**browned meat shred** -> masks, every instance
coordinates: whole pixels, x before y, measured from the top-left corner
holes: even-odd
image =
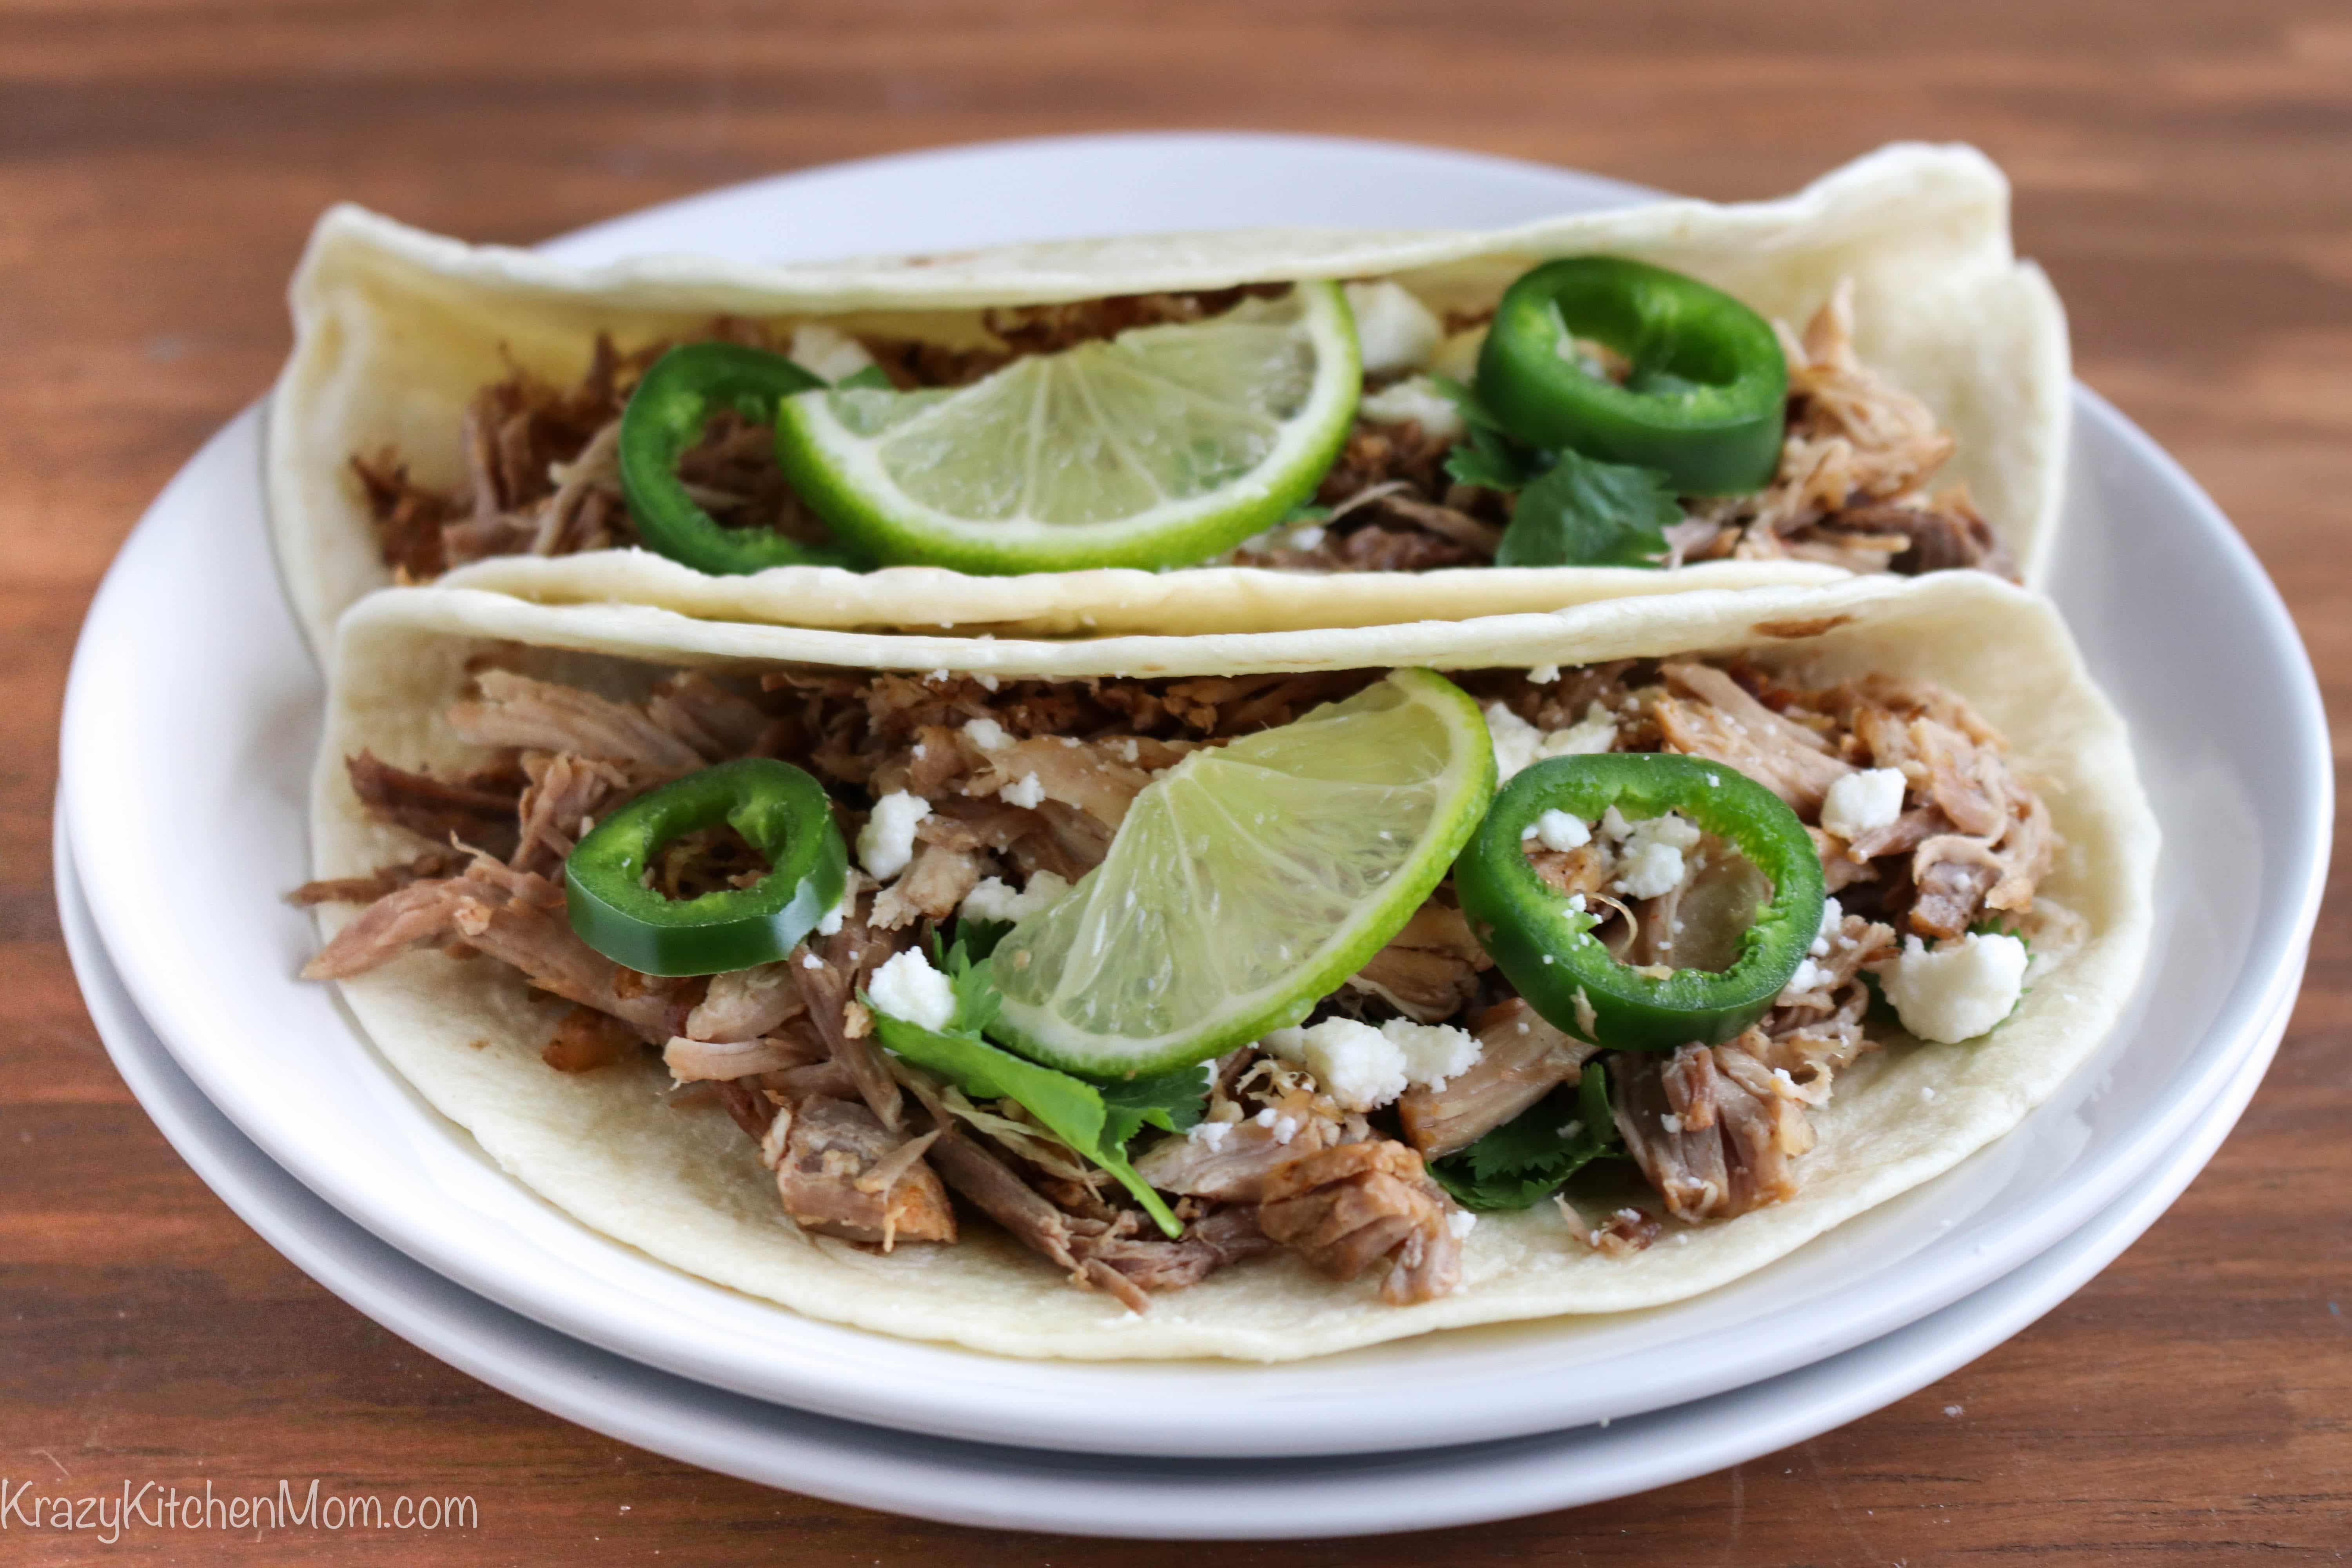
[[[1159,1190],[1230,1204],[1255,1205],[1262,1199],[1268,1175],[1279,1166],[1339,1142],[1345,1133],[1336,1120],[1310,1115],[1303,1118],[1288,1141],[1281,1140],[1274,1127],[1251,1121],[1234,1124],[1215,1143],[1192,1137],[1164,1139],[1137,1161],[1137,1170]]]
[[[1423,1023],[1440,1022],[1455,1015],[1477,994],[1480,975],[1492,968],[1492,962],[1458,909],[1433,901],[1424,904],[1348,984],[1381,998],[1405,1015]]]
[[[425,770],[413,772],[393,767],[364,750],[346,761],[346,772],[355,794],[372,816],[445,844],[452,840],[503,858],[512,854],[518,837],[517,805],[527,781],[522,769],[506,764],[452,778],[440,778]]]
[[[1614,1053],[1610,1059],[1616,1123],[1629,1151],[1675,1217],[1691,1223],[1729,1217],[1785,1199],[1797,1190],[1791,1160],[1811,1145],[1811,1132],[1795,1099],[1757,1094],[1738,1078],[1720,1070],[1719,1054],[1738,1047],[1690,1045],[1665,1058],[1653,1053]]]
[[[514,872],[486,859],[477,859],[463,876],[411,884],[368,907],[304,966],[306,979],[341,979],[365,973],[421,945],[454,943],[486,954],[522,972],[531,985],[627,1022],[646,1041],[658,1044],[680,1032],[702,989],[702,982],[656,980],[622,968],[580,942],[568,926],[562,887],[536,874]]]
[[[1599,1047],[1573,1038],[1541,1017],[1521,998],[1514,995],[1477,1015],[1470,1026],[1483,1046],[1478,1062],[1438,1088],[1413,1086],[1398,1101],[1401,1121],[1408,1140],[1424,1157],[1434,1158],[1457,1151],[1530,1109],[1558,1085],[1576,1077]]]
[[[388,863],[366,877],[317,880],[302,885],[288,896],[288,901],[300,908],[336,903],[370,904],[416,881],[444,878],[457,868],[462,857],[451,851],[430,850],[405,861]]]
[[[1383,1260],[1391,1265],[1381,1287],[1383,1300],[1396,1306],[1428,1300],[1450,1292],[1460,1280],[1460,1243],[1447,1222],[1456,1205],[1425,1173],[1420,1155],[1400,1142],[1380,1140],[1349,1143],[1301,1156],[1279,1166],[1266,1177],[1257,1219],[1265,1235],[1297,1252],[1318,1269],[1336,1279],[1351,1279]]]
[[[953,1243],[957,1235],[954,1216],[938,1176],[921,1159],[892,1161],[908,1141],[887,1130],[864,1103],[814,1097],[783,1111],[791,1119],[777,1171],[777,1185],[785,1212],[803,1228],[889,1249],[900,1241]]]

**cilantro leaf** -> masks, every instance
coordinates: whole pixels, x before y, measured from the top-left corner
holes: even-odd
[[[958,1001],[953,1026],[974,1036],[982,1036],[995,1024],[1003,1000],[987,970],[961,940],[942,955],[940,951],[939,939],[935,931],[932,938],[933,952],[941,972],[947,975]]]
[[[1586,1065],[1573,1096],[1564,1085],[1513,1121],[1491,1131],[1468,1147],[1431,1163],[1430,1173],[1465,1209],[1485,1212],[1523,1209],[1546,1197],[1592,1160],[1615,1156],[1621,1150],[1611,1110],[1605,1069],[1598,1062]]]
[[[1472,388],[1451,377],[1434,374],[1428,378],[1437,391],[1454,404],[1465,421],[1465,437],[1449,451],[1444,466],[1448,475],[1458,482],[1505,490],[1517,490],[1543,470],[1544,454],[1513,437],[1484,405]]]
[[[1184,1132],[1200,1121],[1205,1109],[1209,1079],[1199,1065],[1161,1074],[1104,1084],[1098,1088],[1107,1110],[1106,1142],[1122,1146],[1147,1124],[1172,1132]]]
[[[1472,426],[1465,437],[1449,451],[1443,465],[1447,475],[1457,482],[1503,490],[1516,490],[1526,485],[1537,471],[1535,455],[1488,431]]]
[[[971,962],[977,963],[989,958],[998,944],[1013,928],[1014,922],[982,919],[969,914],[958,917],[955,928],[955,947],[969,952]]]
[[[1663,528],[1683,519],[1683,511],[1663,475],[1654,470],[1598,461],[1569,449],[1557,454],[1552,467],[1521,489],[1511,522],[1497,547],[1494,562],[1499,566],[1599,565],[1655,566],[1669,551]]]
[[[895,385],[879,365],[869,364],[832,384],[837,389],[871,389],[887,392],[895,390]]]
[[[957,994],[957,1012],[946,1030],[932,1030],[876,1008],[869,996],[860,993],[882,1044],[895,1054],[944,1077],[974,1100],[1013,1099],[1076,1151],[1120,1180],[1169,1237],[1180,1237],[1183,1228],[1160,1196],[1126,1159],[1124,1145],[1146,1121],[1174,1131],[1186,1112],[1196,1122],[1200,1105],[1185,1106],[1171,1080],[1189,1077],[1195,1100],[1205,1098],[1205,1079],[1196,1068],[1102,1087],[1014,1054],[985,1040],[982,1032],[994,1023],[1003,1000],[992,979],[960,942],[947,952],[942,968]]]

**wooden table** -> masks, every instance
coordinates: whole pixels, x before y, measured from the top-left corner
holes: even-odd
[[[84,1015],[60,947],[47,868],[56,714],[73,634],[98,578],[142,506],[207,433],[266,386],[288,344],[280,292],[312,217],[340,197],[472,238],[524,241],[698,188],[856,154],[988,137],[1130,126],[1271,127],[1431,141],[1555,161],[1715,197],[1772,195],[1888,138],[1967,138],[2016,179],[2020,245],[2048,266],[2073,312],[2078,366],[2210,486],[2280,579],[2337,708],[2352,678],[2352,560],[2340,546],[2352,485],[2352,12],[2326,0],[1727,5],[1197,1],[1182,6],[824,0],[780,15],[730,0],[656,5],[68,4],[33,0],[0,20],[0,1474],[79,1493],[152,1479],[250,1492],[285,1477],[477,1499],[478,1531],[332,1536],[134,1535],[124,1546],[190,1562],[671,1562],[1192,1564],[1199,1551],[939,1529],[721,1479],[590,1435],[473,1383],[352,1312],[263,1246],[180,1164],[116,1079]],[[2011,1553],[2063,1563],[2336,1560],[2352,1549],[2352,918],[2324,917],[2303,1002],[2275,1068],[2235,1136],[2168,1218],[2081,1295],[1981,1362],[1854,1426],[1727,1472],[1609,1505],[1444,1534],[1349,1544],[1242,1547],[1224,1560],[1923,1564]],[[94,1561],[89,1536],[0,1532],[0,1562]]]

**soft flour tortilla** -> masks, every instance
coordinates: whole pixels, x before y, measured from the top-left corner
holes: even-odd
[[[2012,1019],[1979,1044],[1897,1047],[1842,1073],[1793,1201],[1687,1232],[1687,1241],[1612,1260],[1571,1239],[1552,1206],[1483,1217],[1467,1241],[1463,1289],[1408,1309],[1381,1304],[1371,1279],[1337,1284],[1283,1254],[1233,1267],[1131,1317],[1112,1299],[1071,1289],[1049,1265],[977,1221],[959,1245],[874,1256],[795,1230],[749,1143],[719,1109],[664,1106],[665,1071],[650,1061],[567,1077],[539,1060],[562,1005],[531,993],[511,969],[421,952],[342,985],[352,1010],[390,1061],[506,1170],[588,1226],[681,1269],[823,1319],[1021,1356],[1293,1359],[1454,1326],[1654,1306],[1705,1291],[1769,1264],[1843,1220],[1941,1173],[2015,1125],[2094,1053],[2117,1018],[2146,956],[2158,837],[2119,719],[2090,682],[2065,631],[2045,602],[1977,573],[1921,579],[1857,578],[1823,589],[1707,592],[1613,601],[1558,612],[1384,628],[1051,643],[866,635],[702,622],[641,606],[547,607],[478,591],[432,589],[379,594],[348,616],[314,797],[316,875],[348,877],[415,851],[415,839],[368,822],[348,785],[341,759],[363,747],[403,765],[476,763],[441,721],[465,687],[467,658],[504,641],[536,647],[545,672],[626,695],[677,664],[751,667],[780,660],[846,667],[1045,676],[1212,674],[1414,664],[1444,668],[1525,666],[1739,648],[1818,680],[1871,671],[1930,678],[1958,690],[2009,737],[2016,763],[2042,789],[2066,846],[2043,890],[2088,921],[2087,944],[2034,984]],[[331,933],[352,912],[321,917]]]
[[[1641,258],[1700,276],[1800,329],[1843,277],[1854,280],[1858,353],[1929,404],[1958,443],[1943,479],[1963,481],[2034,583],[2058,511],[2067,426],[2068,348],[2062,310],[2041,270],[2012,257],[2005,178],[1973,149],[1899,144],[1869,155],[1785,200],[1732,206],[1675,200],[1480,233],[1261,230],[1044,244],[949,257],[757,267],[671,256],[583,268],[511,248],[467,247],[347,205],[323,216],[292,287],[297,343],[270,403],[266,483],[280,564],[301,620],[323,651],[336,614],[388,578],[349,458],[393,447],[427,486],[452,486],[461,478],[460,415],[472,395],[519,365],[562,385],[583,374],[599,330],[625,347],[702,328],[720,312],[786,325],[806,320],[963,344],[987,342],[977,308],[1310,278],[1395,278],[1437,309],[1485,307],[1537,259],[1592,252]],[[1312,575],[1223,567],[979,577],[923,566],[860,574],[799,566],[740,577],[709,577],[643,551],[491,559],[447,579],[548,602],[655,602],[700,617],[850,628],[950,628],[1042,634],[1252,631],[1375,624],[1535,610],[1623,595],[1838,580],[1839,569],[1792,561],[1707,563],[1671,574],[1618,568],[1455,569],[1429,573]]]

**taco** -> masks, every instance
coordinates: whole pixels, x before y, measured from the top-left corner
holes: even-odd
[[[755,268],[667,256],[592,268],[435,237],[347,205],[323,217],[292,287],[297,343],[270,403],[267,490],[279,559],[301,619],[322,648],[335,614],[373,586],[443,578],[551,602],[652,602],[707,618],[833,626],[1168,633],[1356,626],[1549,608],[1601,597],[1975,566],[2034,582],[2056,517],[2067,426],[2068,351],[2061,309],[2041,271],[2011,254],[2003,177],[1972,149],[1895,145],[1781,201],[1733,206],[1676,200],[1487,232],[1251,231],[1043,244],[949,257]]]
[[[817,1317],[1022,1356],[1293,1358],[1460,1325],[1641,1308],[1690,1297],[1755,1270],[2005,1134],[2091,1057],[2117,1019],[2146,955],[2157,835],[2123,731],[2046,603],[1980,573],[1606,601],[1550,614],[1307,633],[1045,641],[890,637],[696,621],[646,606],[551,606],[455,588],[378,594],[346,616],[313,806],[321,948],[305,973],[334,981],[384,1057],[511,1174],[587,1225],[679,1268]]]

